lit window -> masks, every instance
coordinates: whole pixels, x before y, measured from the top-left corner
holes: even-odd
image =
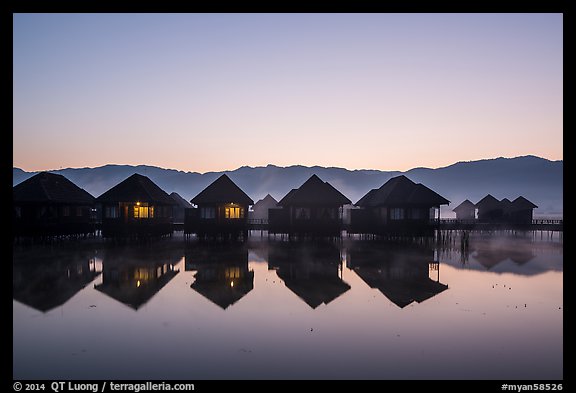
[[[154,216],[154,207],[152,206],[147,206],[147,204],[141,204],[134,205],[134,218],[136,219],[140,219],[153,218]]]
[[[238,219],[243,217],[243,209],[238,207],[226,207],[225,210],[225,218],[228,219]]]

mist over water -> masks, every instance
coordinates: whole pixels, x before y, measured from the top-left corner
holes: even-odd
[[[457,232],[440,243],[420,239],[415,242],[369,241],[345,237],[342,242],[287,242],[253,236],[247,244],[205,245],[177,236],[146,245],[115,246],[100,240],[13,249],[13,378],[18,379],[326,379],[563,379],[563,239],[558,236],[527,232],[499,236],[475,233],[464,248]]]

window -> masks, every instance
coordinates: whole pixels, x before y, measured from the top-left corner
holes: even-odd
[[[241,277],[240,272],[240,267],[230,267],[225,269],[225,278],[229,279],[232,278],[239,278]]]
[[[76,215],[77,217],[81,217],[83,215],[82,212],[82,207],[77,207],[76,210]]]
[[[137,219],[142,219],[153,218],[154,216],[154,208],[155,207],[142,204],[140,205],[135,205],[134,208],[134,218]]]
[[[215,208],[213,207],[204,207],[200,208],[200,218],[203,219],[214,219],[216,216]]]
[[[225,210],[225,218],[228,219],[236,219],[243,218],[244,215],[243,208],[237,207],[226,207]]]
[[[310,219],[310,208],[296,208],[295,211],[295,218],[304,220],[305,219]]]
[[[394,208],[390,209],[390,219],[393,220],[400,220],[404,219],[404,209],[402,208]]]
[[[118,211],[118,207],[116,206],[106,206],[104,211],[106,219],[107,218],[118,218],[119,216]]]
[[[21,208],[20,206],[16,206],[14,209],[15,211],[16,217],[21,218]]]
[[[64,206],[62,211],[62,215],[65,217],[71,216],[70,215],[70,207],[68,206]]]

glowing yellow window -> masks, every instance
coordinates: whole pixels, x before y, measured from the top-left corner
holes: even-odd
[[[138,218],[142,219],[143,218],[153,218],[154,214],[154,208],[149,206],[138,203],[134,206],[134,218],[138,219]]]
[[[243,209],[238,207],[226,207],[225,210],[225,218],[228,219],[238,219],[243,217]]]

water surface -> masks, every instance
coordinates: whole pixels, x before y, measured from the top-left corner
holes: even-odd
[[[347,239],[339,243],[319,242],[280,242],[253,237],[248,244],[202,245],[176,237],[146,245],[114,246],[100,240],[13,249],[13,378],[18,379],[278,379],[563,379],[563,245],[560,239],[530,233],[505,236],[473,234],[466,249],[457,238],[447,239],[440,246],[432,242],[390,242]]]

